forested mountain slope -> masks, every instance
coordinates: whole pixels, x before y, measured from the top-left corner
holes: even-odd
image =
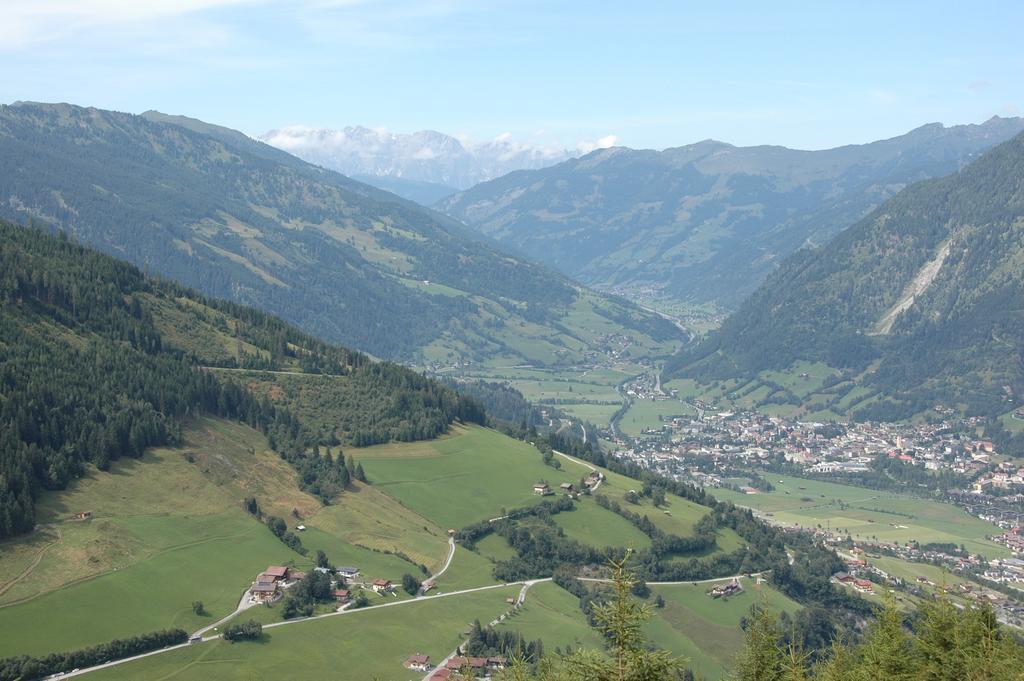
[[[857,412],[863,418],[901,418],[938,404],[963,407],[972,413],[996,415],[1018,407],[1024,390],[1024,137],[1020,135],[988,152],[956,175],[911,186],[821,248],[802,250],[789,257],[720,329],[694,350],[680,356],[668,373],[701,377],[748,375],[763,369],[784,368],[800,359],[824,362],[845,371],[845,377],[889,396]]]
[[[437,436],[455,420],[484,421],[480,407],[437,383],[397,365],[375,363],[362,354],[320,342],[269,315],[237,304],[210,299],[177,285],[148,278],[135,267],[73,243],[66,238],[0,221],[0,539],[32,529],[34,501],[42,489],[62,489],[91,463],[103,471],[115,458],[140,456],[145,448],[177,442],[184,421],[202,413],[240,420],[264,432],[279,455],[298,470],[304,489],[328,503],[348,483],[344,463],[316,455],[314,446],[322,442],[408,440]],[[274,395],[257,399],[245,383],[278,375],[269,371],[289,372],[289,378],[328,381],[345,418],[328,431],[315,432],[286,407],[293,401]],[[240,366],[267,371],[235,372]]]
[[[255,306],[278,315],[314,334],[386,358],[418,362],[455,358],[483,360],[497,356],[516,362],[529,361],[577,361],[593,344],[572,315],[582,297],[591,296],[552,271],[505,255],[473,238],[457,223],[394,195],[309,164],[231,130],[186,118],[150,112],[141,116],[63,105],[21,103],[0,109],[0,214],[23,222],[33,219],[59,226],[83,242],[212,295]],[[640,310],[606,298],[599,305],[619,331],[630,333],[650,327],[663,337],[675,336],[675,329]],[[568,336],[544,357],[533,351],[539,339],[560,336]]]
[[[589,285],[615,290],[636,298],[661,297],[694,303],[713,303],[732,310],[771,272],[782,258],[807,244],[821,244],[910,183],[954,172],[984,150],[1024,130],[1024,119],[992,119],[984,124],[949,127],[934,123],[889,140],[819,151],[802,151],[773,146],[737,147],[712,140],[661,151],[609,148],[546,169],[515,172],[442,200],[437,207],[500,241]]]

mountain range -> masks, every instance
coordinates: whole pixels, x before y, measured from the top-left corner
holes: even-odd
[[[22,222],[35,220],[63,229],[84,243],[212,295],[260,307],[319,336],[385,358],[422,363],[500,359],[504,362],[573,363],[594,352],[604,333],[622,333],[635,338],[678,339],[674,326],[625,302],[595,295],[544,267],[517,259],[492,247],[454,221],[401,198],[308,163],[240,133],[192,119],[149,112],[140,116],[61,104],[17,103],[0,109],[0,215]]]
[[[953,173],[985,150],[1024,130],[1024,118],[994,118],[980,125],[927,125],[892,139],[819,151],[804,151],[775,146],[739,147],[711,140],[661,151],[608,148],[545,169],[517,171],[442,200],[436,207],[511,248],[591,286],[639,299],[644,292],[671,300],[734,309],[788,255],[801,247],[823,243],[912,182]]]
[[[813,398],[819,408],[837,403],[857,387],[861,398],[849,407],[853,417],[886,420],[905,418],[939,405],[994,417],[1016,409],[1024,392],[1024,133],[990,150],[955,175],[911,185],[821,248],[803,249],[790,256],[722,326],[697,347],[679,356],[667,373],[704,379],[752,376],[763,370],[786,369],[799,360],[824,363],[842,372]],[[782,390],[765,399],[791,399]]]
[[[573,157],[569,150],[514,142],[507,134],[485,142],[474,143],[435,131],[427,130],[410,133],[396,133],[357,126],[336,130],[291,126],[266,132],[259,139],[305,160],[382,187],[406,197],[432,203],[446,195],[504,175],[515,170],[545,168]],[[423,193],[424,184],[434,193]]]

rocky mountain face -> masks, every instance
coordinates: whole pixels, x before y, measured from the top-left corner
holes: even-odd
[[[879,396],[859,410],[860,418],[899,419],[940,404],[994,417],[1017,408],[1024,395],[1024,133],[996,147],[952,176],[911,185],[823,247],[801,250],[789,257],[715,334],[671,363],[668,373],[709,379],[750,375],[766,369],[785,369],[798,360],[823,362],[844,372],[835,392],[855,386],[868,387]]]

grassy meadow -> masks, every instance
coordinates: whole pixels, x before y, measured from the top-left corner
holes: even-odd
[[[981,520],[950,504],[922,499],[898,493],[879,491],[839,484],[772,474],[765,474],[775,488],[774,492],[749,495],[725,489],[713,490],[717,498],[755,509],[770,516],[776,522],[789,525],[814,526],[849,532],[854,539],[899,543],[915,540],[919,542],[954,542],[989,558],[1010,556],[1007,549],[986,539],[986,535],[1001,532],[995,525]]]
[[[440,661],[465,639],[462,635],[476,618],[485,624],[507,610],[506,598],[515,597],[520,587],[513,586],[454,596],[420,600],[392,607],[362,610],[314,621],[305,621],[265,630],[263,641],[231,644],[221,641],[197,645],[117,666],[91,675],[97,681],[149,679],[251,681],[302,678],[344,681],[402,680],[422,677],[403,668],[402,663],[410,654],[428,654],[432,661]]]
[[[264,511],[309,527],[300,537],[311,555],[321,548],[335,564],[359,566],[368,579],[383,577],[397,581],[405,572],[418,573],[417,562],[438,570],[447,554],[447,533],[373,488],[358,485],[327,507],[299,490],[294,470],[271,451],[260,434],[238,423],[202,418],[187,430],[183,447],[148,450],[142,458],[116,461],[106,473],[91,471],[65,491],[45,493],[38,504],[41,527],[36,533],[0,545],[0,572],[11,576],[0,583],[0,656],[65,650],[175,625],[191,631],[231,612],[255,575],[270,564],[311,565],[310,558],[299,555],[277,540],[263,524],[242,511],[242,499],[255,495]],[[191,608],[192,600],[202,600],[209,616],[195,616]],[[89,521],[72,521],[67,518],[82,510],[94,513]]]
[[[755,603],[765,606],[775,612],[793,612],[800,608],[796,603],[766,584],[756,584],[755,580],[740,578],[745,591],[726,599],[713,599],[706,594],[714,584],[652,586],[651,602],[658,593],[665,599],[665,608],[653,608],[653,618],[644,626],[644,632],[650,642],[680,657],[688,658],[687,666],[706,678],[721,678],[732,662],[743,641],[740,621]]]
[[[554,489],[562,482],[578,482],[581,472],[574,466],[557,470],[544,464],[538,451],[531,445],[511,439],[495,431],[473,426],[455,428],[451,435],[436,440],[412,443],[394,443],[349,451],[362,463],[372,486],[443,528],[459,528],[474,522],[501,515],[502,510],[530,505],[543,500],[531,490],[538,480],[546,480]]]

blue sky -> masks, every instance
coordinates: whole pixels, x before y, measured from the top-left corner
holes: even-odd
[[[1024,115],[1024,2],[730,2],[489,2],[374,0],[0,0],[0,100],[64,101],[134,112],[152,109],[193,116],[256,134],[292,123],[331,128],[358,124],[404,132],[428,128],[484,140],[506,132],[518,141],[569,146],[611,135],[627,146],[665,148],[712,137],[737,144],[771,143],[803,148],[820,148],[893,136],[928,122],[978,123],[993,115]]]

